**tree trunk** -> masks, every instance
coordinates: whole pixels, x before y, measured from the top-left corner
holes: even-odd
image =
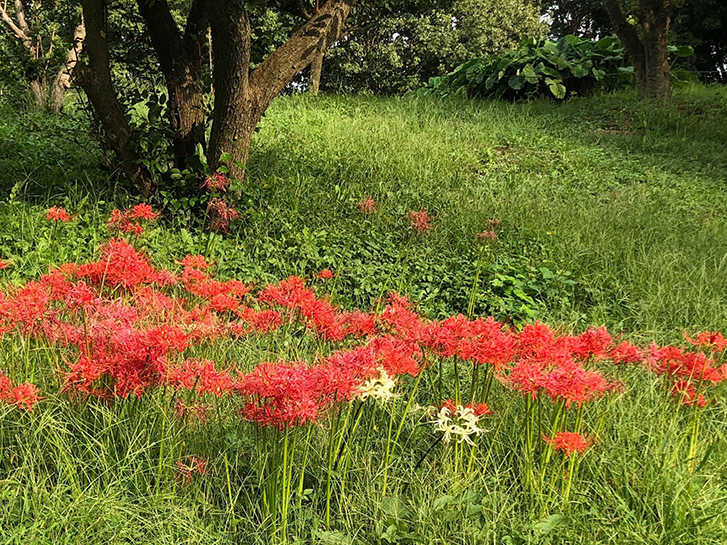
[[[45,109],[48,102],[48,87],[47,80],[41,77],[36,77],[30,81],[29,85],[31,93],[35,102],[40,108]]]
[[[251,90],[249,84],[249,74],[251,31],[250,23],[244,0],[217,0],[210,2],[209,13],[212,36],[213,66],[213,78],[215,90],[215,105],[212,129],[210,134],[208,159],[211,169],[216,170],[222,163],[223,154],[232,158],[226,162],[232,178],[242,180],[254,129],[263,111],[259,111],[257,98]]]
[[[639,0],[638,11],[639,18],[638,27],[629,22],[619,6],[618,0],[603,0],[615,31],[633,63],[637,93],[640,98],[661,98],[670,96],[670,83],[668,53],[668,32],[671,10],[671,0]]]
[[[49,106],[55,113],[59,113],[64,104],[65,93],[71,86],[72,79],[75,68],[79,60],[86,34],[85,24],[81,23],[74,31],[73,44],[66,56],[65,62],[58,72],[50,89],[50,101]]]
[[[670,96],[671,92],[670,83],[670,69],[668,57],[668,32],[670,19],[669,0],[641,0],[642,40],[645,56],[645,77],[646,83],[643,96],[654,98],[661,98]]]
[[[324,55],[325,51],[320,51],[322,52],[316,54],[311,64],[310,75],[309,88],[309,92],[314,95],[318,95],[319,91],[322,72],[322,68]]]
[[[188,19],[188,24],[184,37],[180,33],[179,29],[171,14],[166,0],[138,0],[138,8],[149,30],[153,47],[159,58],[161,68],[165,77],[169,98],[168,109],[171,128],[174,134],[174,145],[175,163],[178,168],[184,169],[188,158],[195,154],[197,145],[205,143],[205,117],[203,87],[201,78],[202,56],[202,44],[208,23],[203,1],[197,0],[193,3]]]
[[[86,93],[102,124],[106,143],[116,154],[122,170],[144,196],[148,196],[153,188],[153,182],[147,169],[140,164],[140,156],[133,144],[131,128],[122,107],[117,98],[112,84],[109,53],[107,40],[106,11],[105,0],[81,0],[87,34],[85,40],[89,63],[78,61],[75,67],[75,74],[78,82]]]

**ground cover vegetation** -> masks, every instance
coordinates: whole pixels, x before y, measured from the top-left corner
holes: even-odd
[[[160,195],[150,204],[109,185],[109,164],[76,120],[3,105],[0,117],[2,328],[0,371],[2,495],[0,526],[7,542],[60,542],[249,543],[717,543],[727,535],[723,510],[727,457],[724,390],[725,270],[726,95],[722,88],[677,87],[671,104],[639,102],[628,92],[572,99],[565,103],[292,96],[276,99],[253,140],[244,184],[217,173],[200,178],[198,196]],[[227,190],[240,192],[233,208],[217,201]],[[198,218],[193,198],[206,199],[208,214]]]

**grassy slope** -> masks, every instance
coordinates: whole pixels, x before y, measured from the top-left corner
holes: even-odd
[[[367,308],[384,290],[397,289],[409,293],[432,316],[466,311],[476,270],[475,233],[483,230],[488,217],[503,221],[502,244],[490,254],[478,291],[476,313],[520,320],[537,318],[581,329],[592,323],[660,339],[678,339],[684,329],[727,329],[727,153],[727,94],[724,89],[694,88],[676,93],[674,104],[666,108],[638,103],[626,94],[574,100],[564,105],[442,102],[405,99],[295,97],[277,100],[263,122],[250,163],[248,215],[236,233],[215,247],[221,274],[260,279],[312,273],[327,266],[340,272],[339,303]],[[17,201],[27,194],[54,204],[65,202],[72,211],[84,212],[82,221],[49,246],[39,207],[26,215],[27,204],[0,207],[0,256],[16,258],[16,275],[38,274],[48,262],[85,257],[104,234],[98,227],[111,205],[104,202],[120,198],[104,188],[106,174],[94,166],[94,155],[67,141],[62,125],[31,117],[32,134],[24,134],[25,118],[0,121],[0,180],[8,192],[16,184]],[[205,249],[206,241],[179,230],[183,218],[149,234],[146,244],[162,260]],[[412,238],[405,217],[408,211],[425,208],[436,217],[432,234]],[[361,218],[355,202],[370,194],[381,206],[372,218]]]
[[[341,271],[337,299],[347,305],[367,305],[384,289],[397,288],[412,294],[431,315],[466,309],[475,267],[474,235],[493,216],[503,221],[503,240],[487,270],[477,310],[528,316],[510,281],[538,300],[526,305],[542,319],[582,329],[589,323],[603,323],[637,337],[677,340],[683,329],[726,329],[727,181],[727,92],[700,88],[678,93],[673,106],[658,109],[621,95],[576,100],[562,106],[545,103],[521,105],[357,98],[290,98],[277,101],[263,124],[250,165],[252,214],[235,234],[215,247],[221,273],[263,279],[292,273],[308,274],[327,266]],[[427,472],[411,486],[411,526],[431,543],[509,543],[521,536],[533,543],[718,543],[727,535],[721,503],[725,494],[725,401],[710,410],[704,424],[705,436],[717,446],[694,481],[661,450],[658,433],[679,437],[678,420],[664,421],[656,391],[634,388],[632,394],[610,412],[598,447],[581,469],[588,484],[579,491],[568,525],[544,537],[531,527],[539,517],[508,495],[510,455],[507,441],[497,441],[491,471],[467,484],[445,471],[433,482]],[[4,455],[27,461],[12,475],[2,475],[0,498],[0,543],[214,543],[261,540],[242,510],[234,528],[219,504],[219,475],[207,485],[182,489],[171,484],[158,492],[149,490],[150,475],[155,475],[160,421],[154,406],[118,410],[99,407],[92,421],[61,398],[49,400],[30,425],[20,418],[3,428],[3,443],[19,450]],[[124,196],[101,189],[105,174],[95,166],[96,157],[65,141],[61,123],[31,116],[35,131],[26,133],[27,119],[0,119],[0,171],[4,190],[0,212],[0,257],[13,259],[16,267],[4,273],[16,279],[46,270],[49,263],[86,258],[106,235],[100,227],[114,198],[123,203]],[[207,240],[185,232],[173,221],[149,232],[144,242],[161,263],[204,247]],[[479,519],[432,510],[432,501],[446,492],[468,490],[493,492],[481,499],[487,531],[483,533]],[[351,499],[351,519],[338,524],[345,533],[367,539],[376,517],[376,491],[362,485]],[[409,235],[404,215],[422,207],[437,215],[433,232],[419,240]],[[40,217],[47,203],[65,204],[82,218],[53,232]],[[212,457],[229,446],[231,428],[201,432],[189,448],[205,448]],[[382,204],[374,218],[362,219],[354,204],[369,193]],[[505,413],[503,429],[517,429],[519,415]],[[244,348],[230,347],[228,358],[245,358]],[[544,266],[558,275],[553,281],[539,269]],[[175,451],[185,439],[175,435]]]

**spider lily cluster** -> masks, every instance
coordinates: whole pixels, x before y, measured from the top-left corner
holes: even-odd
[[[122,238],[113,238],[98,249],[98,260],[82,264],[66,263],[21,286],[7,285],[0,297],[0,329],[5,341],[19,338],[58,352],[55,369],[37,369],[29,359],[12,371],[15,381],[0,373],[0,401],[24,411],[43,410],[43,397],[66,396],[75,402],[122,403],[155,395],[170,397],[178,420],[200,426],[220,416],[220,407],[232,407],[238,426],[249,426],[258,440],[260,495],[264,517],[274,521],[285,539],[291,501],[304,501],[313,433],[325,432],[327,455],[320,486],[326,526],[337,498],[343,497],[354,443],[383,450],[384,467],[379,475],[383,494],[405,435],[416,429],[429,429],[416,469],[439,452],[454,451],[454,467],[463,472],[486,471],[491,444],[487,437],[502,408],[491,403],[494,388],[524,405],[525,418],[520,431],[522,488],[550,497],[559,482],[566,502],[582,455],[597,442],[597,429],[585,419],[584,408],[605,395],[623,395],[627,389],[618,376],[625,365],[639,366],[664,378],[667,398],[694,410],[692,451],[697,448],[699,411],[707,405],[714,389],[727,379],[727,366],[720,361],[727,342],[719,333],[702,333],[688,340],[696,350],[652,344],[646,349],[611,336],[605,328],[591,329],[579,335],[562,334],[539,322],[514,329],[490,317],[471,319],[460,314],[438,321],[421,316],[407,297],[392,292],[378,312],[341,309],[297,276],[263,286],[214,277],[214,265],[201,255],[186,255],[173,270],[154,266],[150,257]],[[197,349],[272,337],[280,333],[314,339],[317,348],[309,359],[221,362],[193,356]],[[153,221],[158,215],[145,205],[114,212],[108,226],[137,236],[143,233],[142,221]],[[210,476],[210,464],[194,453],[179,455],[178,470],[180,484]],[[49,210],[48,221],[72,220],[62,208]],[[324,270],[311,280],[323,286],[335,273]],[[29,378],[50,375],[41,392]],[[411,216],[419,227],[425,223],[421,216]]]

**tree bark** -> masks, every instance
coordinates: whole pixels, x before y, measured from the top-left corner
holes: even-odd
[[[140,156],[132,141],[132,131],[123,109],[116,96],[111,77],[109,49],[106,37],[107,33],[106,8],[105,0],[81,0],[86,30],[85,42],[88,55],[88,64],[78,61],[75,67],[76,79],[87,95],[102,124],[107,145],[116,153],[121,169],[144,196],[148,196],[153,188],[153,182],[147,169],[140,164]]]
[[[202,47],[208,22],[203,0],[194,0],[188,19],[188,24],[183,36],[171,14],[166,0],[137,0],[139,10],[149,30],[153,47],[159,58],[161,69],[165,77],[169,99],[168,108],[170,125],[174,134],[174,150],[176,166],[181,169],[186,167],[187,158],[194,155],[197,145],[205,143],[205,117],[203,88],[201,73],[203,59]]]
[[[639,22],[637,27],[629,22],[621,9],[617,0],[603,0],[606,9],[616,32],[633,63],[638,97],[660,98],[670,96],[670,82],[668,56],[668,31],[671,12],[671,0],[639,0],[638,10]]]
[[[645,56],[645,77],[646,83],[645,95],[653,98],[666,97],[671,94],[670,81],[670,69],[668,57],[668,34],[671,10],[670,0],[640,0],[640,15]]]
[[[72,47],[68,52],[64,63],[58,72],[50,89],[50,107],[55,113],[59,113],[63,106],[66,91],[71,87],[73,74],[80,57],[86,35],[85,25],[82,23],[75,28]]]
[[[319,93],[323,62],[325,51],[322,51],[316,54],[311,64],[310,72],[309,91],[312,95],[318,95]]]
[[[215,91],[215,106],[209,144],[208,162],[214,171],[222,164],[222,154],[231,154],[232,160],[227,162],[232,177],[241,179],[245,176],[242,164],[246,163],[258,108],[258,100],[250,88],[249,81],[249,73],[251,34],[251,27],[244,0],[210,0],[209,13],[212,36],[213,68],[213,80]]]

